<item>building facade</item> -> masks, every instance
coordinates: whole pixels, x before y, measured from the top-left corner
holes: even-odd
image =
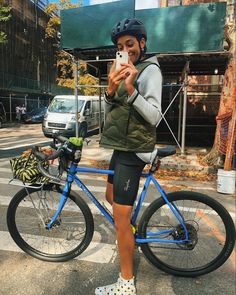
[[[0,22],[0,31],[3,31],[7,36],[7,43],[0,43],[0,99],[3,103],[7,112],[7,116],[10,120],[14,119],[14,112],[16,105],[26,104],[28,110],[44,105],[48,105],[50,98],[56,94],[63,93],[63,89],[59,88],[56,84],[57,69],[56,66],[56,48],[54,44],[58,41],[45,37],[45,31],[49,17],[44,11],[45,6],[48,4],[48,0],[6,0],[5,3],[11,7],[11,17],[9,21],[5,22]]]

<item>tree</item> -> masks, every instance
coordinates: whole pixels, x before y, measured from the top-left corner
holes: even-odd
[[[11,17],[10,13],[11,7],[7,5],[6,6],[5,0],[0,0],[0,22],[4,22],[8,21]],[[0,43],[6,43],[7,41],[7,35],[2,31],[0,31]]]
[[[221,94],[220,105],[217,118],[219,119],[226,114],[232,113],[231,117],[232,117],[231,121],[229,124],[228,134],[228,138],[226,146],[226,158],[228,162],[225,163],[225,169],[230,170],[231,166],[233,149],[234,147],[234,142],[231,144],[235,139],[232,133],[233,127],[233,123],[236,106],[236,36],[235,17],[234,22],[225,25],[225,39],[228,44],[228,49],[230,52],[230,57],[226,71],[224,77],[224,81],[223,88]],[[204,163],[208,165],[216,165],[220,154],[219,149],[220,151],[221,138],[220,134],[221,130],[220,120],[218,120],[215,136],[214,144],[211,150],[207,156],[203,160]]]
[[[52,3],[48,5],[45,11],[50,17],[47,25],[46,32],[46,38],[52,38],[54,41],[54,45],[56,48],[56,64],[58,72],[58,77],[57,79],[58,85],[67,87],[74,88],[74,68],[73,57],[68,53],[64,51],[59,48],[60,35],[59,31],[60,27],[60,11],[65,9],[74,8],[81,6],[81,1],[76,4],[72,4],[70,0],[60,0],[58,4],[56,3]],[[98,84],[98,80],[90,75],[87,74],[87,67],[86,63],[81,61],[79,67],[79,76],[78,85],[94,85]],[[93,95],[98,94],[98,89],[90,87],[79,87],[79,93],[83,95]]]

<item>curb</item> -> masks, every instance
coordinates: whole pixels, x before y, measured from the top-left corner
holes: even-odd
[[[163,169],[172,170],[176,170],[185,172],[186,171],[194,171],[207,174],[212,173],[212,174],[216,174],[217,172],[215,168],[208,166],[201,166],[200,164],[196,163],[191,164],[183,163],[176,163],[176,160],[175,163],[174,163],[170,161],[166,163],[165,164],[164,161],[161,164],[161,168]]]
[[[7,128],[11,128],[16,127],[21,125],[25,125],[24,124],[23,122],[18,123],[20,122],[10,122],[12,123],[8,122],[10,123],[3,123],[1,129]]]

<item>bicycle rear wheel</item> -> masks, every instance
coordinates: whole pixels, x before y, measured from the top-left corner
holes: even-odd
[[[184,218],[191,242],[178,244],[176,243],[148,243],[140,245],[143,252],[147,259],[155,266],[164,271],[173,275],[191,277],[202,275],[213,271],[222,265],[228,258],[233,250],[235,242],[235,228],[231,217],[225,208],[219,203],[213,199],[205,195],[199,193],[187,191],[180,191],[167,194],[168,200],[177,208]],[[157,232],[161,230],[171,230],[171,232],[157,237],[168,240],[180,240],[185,238],[184,230],[164,200],[161,198],[150,204],[143,214],[139,224],[138,233],[139,237],[146,238],[148,232]]]
[[[81,254],[88,246],[93,236],[94,226],[93,217],[89,208],[82,198],[71,192],[65,205],[61,213],[50,230],[46,229],[46,224],[48,224],[55,213],[61,197],[62,189],[57,185],[49,184],[51,185],[44,185],[43,189],[29,188],[28,193],[24,187],[14,196],[9,205],[7,213],[7,223],[9,231],[13,239],[16,243],[23,251],[40,260],[49,261],[60,262],[69,260]]]

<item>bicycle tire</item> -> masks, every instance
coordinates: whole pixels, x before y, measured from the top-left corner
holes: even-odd
[[[192,240],[195,245],[193,249],[188,248],[187,244],[181,246],[176,244],[150,243],[140,244],[143,253],[148,260],[155,266],[165,272],[177,276],[190,277],[194,277],[206,274],[215,270],[223,264],[229,257],[234,248],[235,240],[235,227],[232,219],[229,213],[220,203],[206,195],[200,193],[188,191],[180,191],[167,194],[167,198],[172,204],[174,203],[185,218],[185,223],[188,224]],[[182,232],[176,218],[165,202],[163,198],[159,198],[150,204],[142,215],[138,229],[138,236],[146,239],[147,233],[150,229],[157,228],[165,229],[172,228],[178,231],[178,235],[173,231],[172,235],[167,236],[163,234],[162,238],[169,239],[175,239],[180,236]],[[206,233],[208,226],[210,232]],[[184,207],[185,202],[189,206]],[[193,203],[193,208],[189,205]]]
[[[42,189],[32,188],[28,189],[29,195],[25,188],[21,189],[13,198],[10,203],[7,212],[7,224],[9,232],[14,241],[23,251],[36,258],[44,261],[57,262],[63,262],[74,258],[84,252],[90,243],[92,239],[94,231],[94,220],[90,209],[83,199],[77,194],[70,192],[66,203],[60,215],[50,230],[46,229],[43,222],[48,223],[51,217],[55,214],[62,192],[62,188],[57,185],[51,184],[44,185]]]

